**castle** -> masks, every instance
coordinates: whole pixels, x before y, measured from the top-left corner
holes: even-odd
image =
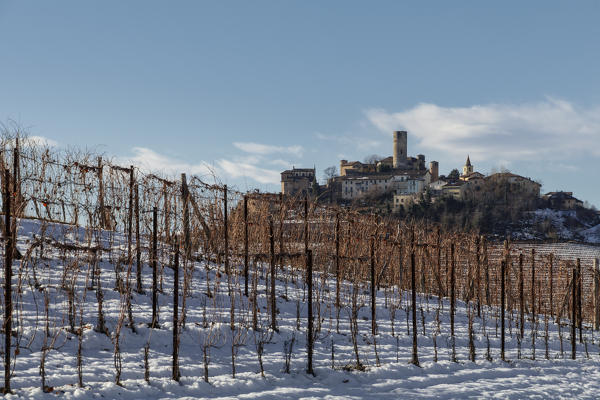
[[[437,180],[439,172],[439,164],[436,160],[429,163],[429,168],[425,168],[425,155],[419,154],[416,158],[407,156],[407,131],[394,131],[393,136],[393,155],[372,163],[363,163],[356,161],[349,162],[345,160],[340,160],[340,176],[332,179],[333,182],[328,182],[335,194],[337,199],[343,201],[351,201],[357,199],[382,195],[387,193],[402,194],[420,193],[431,182]]]
[[[430,162],[427,169],[425,162],[425,156],[421,154],[411,158],[407,154],[407,131],[394,131],[393,136],[393,155],[371,163],[344,160],[340,160],[340,176],[332,177],[325,187],[321,187],[321,191],[328,192],[326,198],[333,202],[346,202],[370,196],[377,196],[388,193],[403,195],[420,193],[432,182],[438,180],[439,170],[439,163],[435,161]],[[298,196],[311,195],[316,196],[315,189],[319,187],[316,183],[315,169],[298,169],[294,168],[281,173],[282,194],[287,195]]]
[[[419,154],[416,158],[407,156],[407,131],[395,131],[393,134],[393,156],[384,158],[372,164],[362,163],[358,161],[349,162],[346,160],[340,160],[340,175],[345,176],[375,173],[388,172],[393,175],[400,172],[411,172],[413,175],[425,172],[425,155]],[[437,179],[439,167],[438,161],[431,161],[429,167],[429,171],[434,179]]]
[[[315,169],[294,169],[281,172],[282,194],[294,196],[310,196],[318,200],[336,203],[349,203],[357,201],[367,203],[372,199],[381,198],[387,195],[391,198],[393,211],[398,211],[402,208],[407,208],[427,194],[431,202],[441,197],[450,197],[460,200],[469,200],[480,201],[494,194],[498,187],[504,187],[506,192],[505,196],[524,197],[531,199],[539,199],[541,185],[531,179],[507,172],[496,173],[486,176],[476,171],[468,155],[461,174],[445,176],[439,176],[439,163],[433,160],[426,166],[425,156],[421,154],[409,158],[407,150],[407,131],[394,131],[393,136],[393,155],[373,162],[365,162],[340,160],[340,175],[331,177],[324,186],[317,185]]]

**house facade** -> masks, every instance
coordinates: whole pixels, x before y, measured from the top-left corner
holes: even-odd
[[[287,170],[281,173],[281,191],[283,195],[290,196],[309,196],[311,193],[311,188],[316,181],[315,168],[294,168],[291,170]]]

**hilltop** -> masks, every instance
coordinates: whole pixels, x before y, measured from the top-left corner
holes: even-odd
[[[561,240],[578,241],[588,243],[600,243],[600,213],[593,207],[574,197],[572,192],[564,191],[541,193],[541,183],[534,179],[505,170],[487,175],[477,171],[468,155],[461,171],[454,169],[447,175],[440,175],[439,161],[431,161],[426,166],[426,157],[422,154],[412,157],[408,156],[407,131],[394,131],[393,136],[393,157],[368,156],[364,162],[341,160],[338,174],[335,166],[325,168],[326,185],[318,185],[315,168],[295,168],[281,172],[281,190],[283,195],[294,197],[309,197],[320,203],[337,204],[364,212],[395,217],[402,220],[416,220],[428,223],[438,223],[446,229],[482,232],[492,238],[500,237],[521,240],[556,241]]]

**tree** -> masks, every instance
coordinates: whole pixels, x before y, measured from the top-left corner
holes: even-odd
[[[324,177],[327,182],[331,179],[337,176],[337,170],[335,166],[331,166],[324,169]]]
[[[366,157],[365,156],[364,163],[367,164],[375,164],[379,161],[385,157],[380,156],[376,154],[372,154]]]
[[[311,191],[313,196],[318,196],[320,193],[320,187],[316,179],[317,178],[313,179],[311,186]]]
[[[452,181],[455,181],[459,179],[460,175],[458,169],[454,169],[448,174],[447,178]]]

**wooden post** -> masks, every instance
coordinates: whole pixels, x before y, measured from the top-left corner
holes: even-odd
[[[336,282],[336,318],[338,330],[339,330],[339,321],[340,299],[340,285],[341,281],[340,258],[340,228],[339,213],[336,213],[335,226],[335,260]]]
[[[308,239],[309,241],[308,234],[309,230],[308,223],[308,199],[306,196],[304,199],[304,215],[305,219],[304,224],[304,236],[305,252],[308,251]]]
[[[136,225],[136,289],[138,293],[143,293],[142,284],[142,270],[141,253],[140,230],[140,220],[139,197],[139,185],[135,185],[135,203]]]
[[[134,196],[134,169],[132,164],[130,167],[129,198],[128,219],[128,265],[131,266],[133,261],[132,254],[132,246],[133,224],[133,218]]]
[[[189,187],[188,189],[186,174],[182,172],[181,177],[181,190],[183,214],[183,222],[184,244],[184,255],[186,260],[189,260],[191,257],[191,247],[190,224],[189,196]]]
[[[501,263],[501,359],[505,362],[505,284],[506,266],[506,262],[504,259]]]
[[[228,192],[227,185],[224,185],[224,193],[223,197],[224,205],[224,209],[223,213],[224,217],[224,254],[225,272],[228,276],[228,280],[230,280],[229,259],[229,246],[228,223]],[[232,288],[229,288],[230,293]]]
[[[454,325],[455,303],[455,246],[453,242],[451,245],[451,264],[450,273],[450,318],[451,336],[454,337]]]
[[[153,221],[152,244],[152,251],[151,255],[152,269],[152,317],[151,328],[158,328],[158,312],[157,305],[158,301],[157,286],[157,235],[158,226],[157,228],[158,220],[157,209],[155,206],[153,209]]]
[[[476,250],[476,273],[477,295],[477,315],[480,319],[481,315],[481,276],[480,253],[480,239],[478,235],[475,240]]]
[[[252,281],[252,324],[253,328],[252,329],[256,332],[258,329],[258,314],[257,291],[258,273],[256,264],[254,264],[254,271]]]
[[[173,306],[173,344],[172,367],[172,379],[179,382],[180,374],[178,362],[179,346],[179,318],[178,314],[179,302],[179,240],[175,237],[174,250],[174,283]]]
[[[374,236],[372,236],[370,242],[370,264],[371,296],[371,306],[372,334],[375,335],[376,333],[376,293],[375,270],[374,243]]]
[[[163,235],[160,239],[165,243],[170,243],[170,239],[169,216],[169,201],[167,191],[167,187],[166,182],[162,182],[163,187],[162,190],[163,204],[162,208],[163,212],[162,213],[164,217],[162,223],[163,221]],[[161,292],[162,290],[162,284],[161,286]],[[162,271],[161,274],[162,277]],[[161,281],[162,283],[162,278]]]
[[[456,341],[454,328],[455,310],[455,299],[456,295],[455,288],[455,244],[451,243],[450,273],[450,321],[451,335],[452,357],[452,361],[457,363],[456,354]]]
[[[550,288],[549,292],[550,312],[550,316],[554,316],[553,295],[553,254],[551,253],[549,257],[549,277],[550,283],[549,281]]]
[[[450,296],[450,260],[449,251],[450,251],[448,247],[446,247],[445,252],[445,283],[446,291]]]
[[[12,210],[15,220],[19,217],[20,207],[19,201],[21,198],[20,194],[19,179],[19,155],[20,157],[19,148],[19,139],[17,136],[16,141],[16,146],[13,152],[13,176],[12,195],[13,199]],[[13,245],[13,256],[17,254],[16,247],[16,233],[17,223],[12,225]],[[19,258],[17,255],[17,259]]]
[[[412,358],[411,363],[419,367],[418,352],[417,334],[416,300],[416,274],[415,257],[414,246],[411,252],[411,287],[412,291],[411,295],[412,305]]]
[[[598,258],[595,257],[593,267],[593,275],[594,287],[593,294],[594,316],[594,329],[596,330],[600,329],[600,266],[599,264],[600,262]]]
[[[98,200],[100,211],[99,209],[100,217],[100,222],[103,229],[107,229],[107,225],[106,211],[104,201],[104,193],[103,176],[103,172],[102,157],[97,157],[97,172],[99,185],[98,188]]]
[[[510,264],[510,248],[509,239],[505,239],[504,242],[504,252],[505,268],[508,269]],[[505,276],[505,287],[506,285],[506,274]]]
[[[531,249],[531,304],[532,322],[534,328],[535,326],[536,317],[535,298],[535,249]]]
[[[487,243],[484,235],[481,236],[481,241],[483,249],[483,258],[485,274],[485,286],[486,302],[489,307],[491,304],[491,297],[489,287],[490,287],[489,282],[489,263],[487,247]]]
[[[284,263],[283,259],[284,249],[284,241],[283,237],[284,233],[284,226],[285,214],[283,199],[283,194],[279,192],[279,233],[278,237],[279,255],[277,259],[279,267],[283,272]],[[285,290],[287,295],[287,279],[286,282],[286,286]]]
[[[437,263],[438,285],[438,298],[440,298],[444,296],[444,290],[442,285],[441,270],[441,236],[440,227],[438,226],[436,230],[437,236]]]
[[[249,249],[248,226],[248,196],[244,195],[243,205],[244,227],[244,293],[247,298],[248,296],[248,290],[249,268],[249,258],[248,253]]]
[[[525,321],[524,312],[524,283],[523,260],[523,255],[522,252],[519,256],[519,291],[520,313],[520,336],[522,340],[524,337],[524,325]]]
[[[469,351],[469,358],[471,362],[475,362],[476,356],[473,327],[473,310],[471,306],[467,305],[468,309],[467,311],[468,313],[468,329]]]
[[[11,197],[9,181],[10,179],[10,173],[7,167],[4,174],[4,204],[5,222],[4,227],[5,249],[5,266],[4,311],[4,323],[3,325],[5,338],[4,361],[4,385],[3,392],[6,394],[11,392],[10,385],[11,349],[12,325],[12,252],[13,246],[12,242],[11,219]]]
[[[583,295],[582,290],[582,280],[581,263],[578,257],[576,261],[577,271],[577,278],[578,276],[577,285],[577,322],[579,330],[579,337],[580,343],[583,343],[582,334],[582,299]]]
[[[577,273],[577,269],[575,266],[572,270],[572,300],[571,331],[571,357],[573,360],[576,359],[576,331],[577,309],[577,279],[578,281]]]
[[[313,264],[312,251],[307,249],[306,256],[307,279],[308,291],[308,300],[307,343],[307,357],[308,361],[307,366],[307,373],[314,375],[313,366],[313,312],[312,308],[313,306],[312,302],[313,296],[313,278],[312,280],[313,267],[312,262]]]
[[[278,331],[276,317],[276,305],[275,282],[275,275],[276,271],[275,260],[274,237],[273,221],[272,218],[269,218],[269,229],[270,251],[270,297],[271,319],[271,327],[273,331]]]

